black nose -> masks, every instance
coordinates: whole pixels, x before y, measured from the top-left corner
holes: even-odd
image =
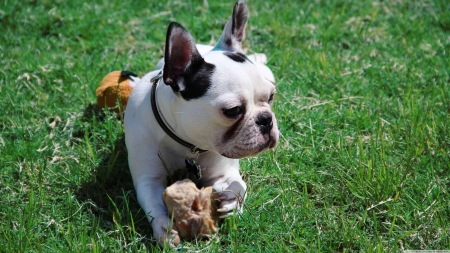
[[[258,126],[259,127],[262,134],[266,134],[269,133],[273,126],[272,114],[269,112],[263,112],[258,115],[256,120],[255,122]]]

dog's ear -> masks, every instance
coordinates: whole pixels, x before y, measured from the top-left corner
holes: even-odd
[[[166,37],[165,54],[164,60],[165,60],[163,75],[163,79],[166,84],[171,86],[174,91],[182,91],[186,89],[185,79],[187,75],[194,72],[205,62],[198,51],[193,38],[189,32],[179,24],[173,21],[169,26]]]
[[[236,52],[242,52],[241,44],[245,36],[245,29],[247,21],[249,15],[248,8],[244,0],[239,0],[234,6],[232,16],[226,25],[224,29],[221,37],[218,43],[215,47],[216,50],[222,50]]]

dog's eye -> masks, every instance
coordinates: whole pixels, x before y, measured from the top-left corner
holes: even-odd
[[[236,118],[240,115],[241,115],[244,109],[240,106],[236,106],[228,109],[223,109],[223,113],[226,117],[231,118]]]
[[[270,96],[268,101],[270,105],[272,103],[274,95],[274,94],[273,92]]]

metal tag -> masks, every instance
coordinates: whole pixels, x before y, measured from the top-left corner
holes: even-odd
[[[187,171],[195,176],[196,179],[199,180],[202,178],[201,167],[196,163],[195,158],[187,158],[185,159],[186,167]]]

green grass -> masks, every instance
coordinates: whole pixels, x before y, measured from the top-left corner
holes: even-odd
[[[265,52],[277,80],[278,92],[274,106],[282,135],[276,150],[241,161],[242,172],[250,188],[244,214],[226,221],[216,239],[207,242],[185,242],[179,251],[229,252],[393,252],[405,249],[450,249],[450,14],[450,4],[446,0],[424,1],[393,0],[381,1],[248,1],[250,16],[245,45],[252,52]],[[95,109],[95,89],[102,77],[110,71],[126,69],[142,75],[151,70],[162,55],[166,30],[170,21],[177,21],[187,28],[200,43],[215,43],[232,10],[233,1],[156,1],[149,3],[130,1],[25,1],[0,1],[0,193],[0,252],[144,252],[161,250],[152,240],[150,227],[138,205],[129,172],[122,125],[115,115]]]

